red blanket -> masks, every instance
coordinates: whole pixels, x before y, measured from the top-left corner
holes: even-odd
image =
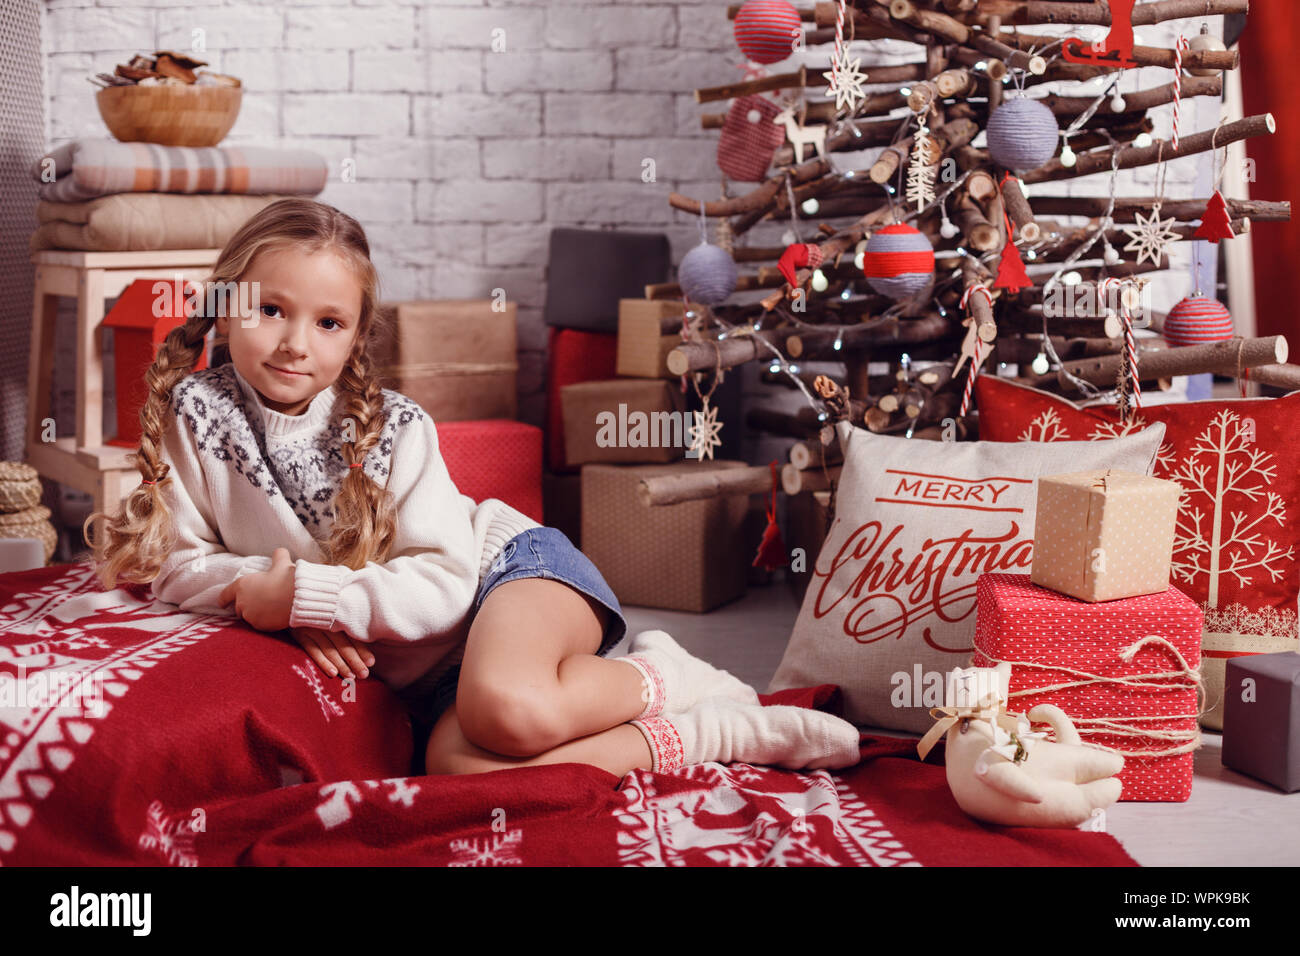
[[[1135,865],[1114,839],[1104,833],[987,827],[962,814],[950,796],[942,766],[917,762],[912,740],[864,737],[862,763],[845,771],[798,773],[743,764],[702,763],[668,775],[639,770],[621,779],[585,764],[563,764],[465,776],[409,776],[412,729],[394,694],[378,681],[360,681],[351,692],[337,681],[325,682],[298,646],[221,617],[184,614],[137,588],[100,592],[86,565],[64,565],[0,577],[0,858],[4,865],[663,865]],[[837,689],[829,686],[769,696],[766,701],[835,708]]]

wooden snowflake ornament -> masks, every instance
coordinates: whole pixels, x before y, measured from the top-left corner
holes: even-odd
[[[693,411],[694,423],[689,430],[692,441],[688,453],[690,457],[713,459],[713,449],[722,444],[718,435],[723,423],[717,421],[717,407],[710,407],[706,398],[702,411]]]
[[[835,96],[837,112],[844,110],[851,116],[866,96],[864,86],[868,79],[868,75],[860,70],[861,57],[850,60],[847,46],[843,46],[831,64],[831,70],[822,74],[828,81],[827,95]]]
[[[1136,213],[1137,225],[1120,227],[1130,237],[1130,241],[1124,246],[1124,251],[1133,251],[1137,253],[1136,264],[1140,264],[1146,259],[1159,268],[1162,259],[1166,254],[1170,244],[1178,239],[1178,234],[1171,229],[1176,223],[1176,218],[1160,219],[1161,206],[1157,203],[1153,208],[1150,216],[1145,218],[1141,212]]]

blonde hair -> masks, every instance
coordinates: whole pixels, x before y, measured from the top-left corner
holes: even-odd
[[[363,294],[357,337],[350,357],[335,384],[346,404],[345,413],[356,421],[355,441],[343,441],[344,464],[360,463],[379,441],[385,418],[381,385],[373,373],[371,357],[375,343],[387,328],[378,304],[378,278],[363,229],[354,218],[329,205],[305,198],[288,198],[271,203],[247,221],[229,240],[203,283],[205,294],[213,284],[238,282],[259,252],[291,248],[310,253],[324,249],[335,251],[354,268]],[[93,512],[83,525],[83,538],[91,545],[88,529],[97,518],[106,518],[107,542],[92,560],[103,590],[115,588],[119,579],[135,583],[153,582],[176,542],[176,532],[165,494],[173,479],[161,453],[174,388],[191,373],[205,346],[205,338],[219,316],[205,307],[200,309],[166,337],[146,375],[148,397],[140,412],[141,436],[139,447],[129,460],[138,467],[143,480],[124,500],[115,515]],[[328,541],[321,546],[328,562],[358,570],[371,560],[385,562],[396,534],[396,509],[391,491],[381,487],[360,467],[345,467],[343,480],[331,503],[334,521]],[[214,365],[224,348],[214,347]]]

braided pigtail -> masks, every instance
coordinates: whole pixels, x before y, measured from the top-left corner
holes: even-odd
[[[385,562],[396,535],[396,508],[392,493],[378,484],[361,466],[367,453],[378,444],[386,418],[383,409],[384,400],[380,384],[373,374],[370,358],[364,346],[356,351],[339,376],[336,385],[346,402],[344,425],[344,460],[348,465],[341,485],[333,500],[334,521],[329,539],[322,549],[331,563],[344,565],[354,570],[364,567],[368,561]]]
[[[199,312],[168,334],[145,375],[149,394],[140,412],[141,438],[137,451],[128,458],[142,475],[142,482],[127,495],[115,515],[97,511],[88,516],[82,528],[84,540],[94,551],[93,565],[104,591],[115,588],[119,579],[140,584],[154,580],[175,543],[175,529],[164,492],[171,484],[170,467],[162,458],[161,450],[168,422],[173,388],[191,372],[205,349],[205,339],[216,318]],[[106,540],[97,544],[91,541],[89,527],[99,518],[105,519]]]

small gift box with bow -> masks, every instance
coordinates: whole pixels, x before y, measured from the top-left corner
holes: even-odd
[[[1120,777],[1123,801],[1186,801],[1191,795],[1194,750],[1201,745],[1197,721],[1204,701],[1199,670],[1202,615],[1199,606],[1175,587],[1151,594],[1098,603],[1085,602],[1033,584],[1027,575],[985,574],[977,579],[977,619],[972,664],[979,668],[1008,663],[1011,669],[1007,707],[1014,712],[1028,712],[1039,704],[1055,705],[1070,716],[1082,741],[1126,758]]]
[[[1164,591],[1169,587],[1171,557],[1181,488],[1176,482],[1116,470],[1106,470],[1039,477],[1031,578],[1034,583],[1088,602],[1107,601]]]

